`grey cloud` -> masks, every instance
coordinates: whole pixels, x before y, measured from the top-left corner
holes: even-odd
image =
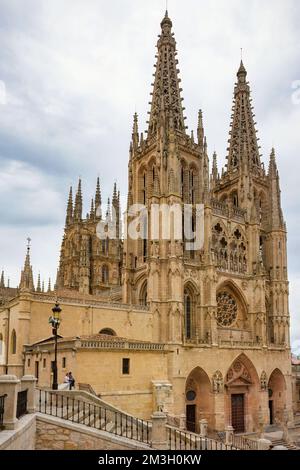
[[[5,265],[16,283],[24,252],[24,241],[28,233],[34,232],[32,249],[34,267],[54,276],[64,221],[64,212],[69,184],[76,186],[79,174],[83,179],[86,210],[94,193],[96,177],[100,174],[104,199],[111,193],[114,180],[118,181],[125,202],[127,189],[127,162],[133,112],[139,112],[141,131],[145,130],[159,23],[164,12],[161,0],[142,2],[135,0],[88,0],[0,0],[0,40],[1,46],[0,79],[6,84],[7,105],[0,105],[0,178],[6,177],[10,162],[17,162],[16,180],[22,179],[29,172],[36,184],[23,190],[11,181],[11,187],[1,192],[0,203],[0,264]],[[179,61],[189,128],[196,128],[198,107],[203,108],[210,155],[216,148],[220,168],[225,160],[234,82],[242,48],[252,90],[264,162],[267,166],[271,146],[275,144],[281,179],[283,205],[289,231],[289,263],[292,280],[291,289],[292,336],[300,338],[300,323],[297,317],[300,271],[295,253],[299,253],[299,218],[298,177],[300,170],[298,150],[300,146],[299,122],[300,107],[291,103],[291,83],[300,78],[298,53],[300,42],[298,23],[300,8],[298,0],[251,0],[247,2],[236,0],[189,1],[171,0],[170,9],[179,51]],[[52,201],[45,217],[42,206],[47,200]],[[32,200],[40,195],[40,204],[32,205]],[[26,204],[20,212],[20,195]],[[13,245],[14,256],[6,256]]]

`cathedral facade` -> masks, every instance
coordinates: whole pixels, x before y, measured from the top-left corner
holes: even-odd
[[[59,346],[59,361],[74,371],[77,381],[88,385],[110,403],[134,415],[147,418],[158,408],[166,410],[172,423],[184,423],[188,430],[198,430],[199,420],[208,419],[209,430],[223,430],[229,424],[238,432],[254,432],[264,425],[292,421],[291,362],[290,354],[286,227],[281,207],[280,189],[275,150],[271,151],[267,169],[262,162],[257,138],[247,72],[242,62],[237,72],[226,166],[219,173],[216,153],[210,162],[202,115],[199,110],[197,131],[188,135],[182,101],[176,45],[171,21],[167,13],[161,23],[161,31],[157,45],[157,59],[147,134],[139,134],[138,118],[135,113],[128,162],[128,202],[123,241],[120,217],[120,197],[115,185],[111,204],[103,214],[99,179],[89,215],[83,218],[81,180],[74,200],[70,193],[55,292],[43,292],[40,285],[34,288],[29,248],[18,291],[6,298],[0,310],[0,336],[3,371],[19,375],[24,372],[38,375],[40,385],[50,386],[53,343],[46,320],[56,296],[63,310]],[[168,237],[162,237],[160,222],[154,235],[153,205],[159,209],[181,207],[181,234],[171,229]],[[186,240],[184,207],[189,207],[192,237]],[[132,237],[129,228],[139,214],[139,237]],[[197,230],[203,231],[202,243],[191,248],[188,242],[197,238]],[[107,226],[115,225],[115,236],[110,238]],[[201,228],[196,222],[201,207]],[[99,225],[107,229],[99,238]],[[61,381],[65,372],[60,368]]]

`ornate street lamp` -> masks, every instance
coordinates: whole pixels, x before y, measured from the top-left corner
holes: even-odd
[[[60,319],[60,314],[62,310],[59,305],[58,301],[56,301],[55,305],[52,309],[53,315],[49,318],[49,322],[52,326],[52,333],[54,337],[55,345],[55,351],[53,367],[53,380],[52,389],[57,391],[58,387],[57,366],[57,349],[58,329],[60,325],[61,320]]]

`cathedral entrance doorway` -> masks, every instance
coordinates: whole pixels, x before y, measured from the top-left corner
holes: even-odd
[[[269,397],[270,422],[270,424],[276,424],[276,422],[282,422],[284,419],[284,409],[286,401],[286,386],[284,377],[282,373],[279,369],[275,369],[272,373],[270,377],[268,385]]]
[[[240,433],[245,432],[245,413],[244,394],[232,394],[231,397],[231,408],[232,424],[233,429],[234,427],[235,432]]]
[[[270,425],[273,425],[274,423],[274,419],[273,404],[273,400],[269,400],[269,411],[270,421]]]
[[[187,429],[192,432],[199,432],[199,421],[202,419],[207,419],[209,428],[214,429],[214,420],[213,397],[211,385],[209,378],[205,371],[201,367],[196,367],[190,374],[187,379],[185,392],[186,400],[186,421]]]
[[[196,405],[186,405],[186,429],[191,432],[196,432]]]
[[[258,429],[259,389],[259,379],[255,367],[246,355],[241,354],[233,363],[227,372],[225,386],[226,393],[225,402],[225,421],[233,427],[235,433],[254,432]]]

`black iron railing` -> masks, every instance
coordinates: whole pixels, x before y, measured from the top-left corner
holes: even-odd
[[[17,411],[16,415],[17,419],[18,419],[27,413],[27,394],[28,390],[23,390],[25,391],[18,392],[17,403]]]
[[[57,393],[44,390],[39,390],[39,403],[38,408],[40,413],[53,416],[76,423],[111,433],[115,435],[131,439],[148,444],[150,443],[151,433],[151,426],[150,422],[130,416],[126,414],[97,404],[86,402],[75,397],[65,396],[61,393]]]
[[[255,450],[255,451],[259,450],[258,447],[258,441],[256,440],[251,439],[244,437],[246,436],[241,436],[233,435],[233,445],[239,449],[244,450]]]
[[[232,445],[227,445],[217,440],[199,436],[199,435],[193,433],[168,426],[167,428],[168,438],[168,444],[169,450],[233,450],[238,450]]]
[[[4,412],[5,399],[7,396],[7,394],[3,394],[5,395],[0,396],[0,430],[4,429],[3,428],[3,424]]]

